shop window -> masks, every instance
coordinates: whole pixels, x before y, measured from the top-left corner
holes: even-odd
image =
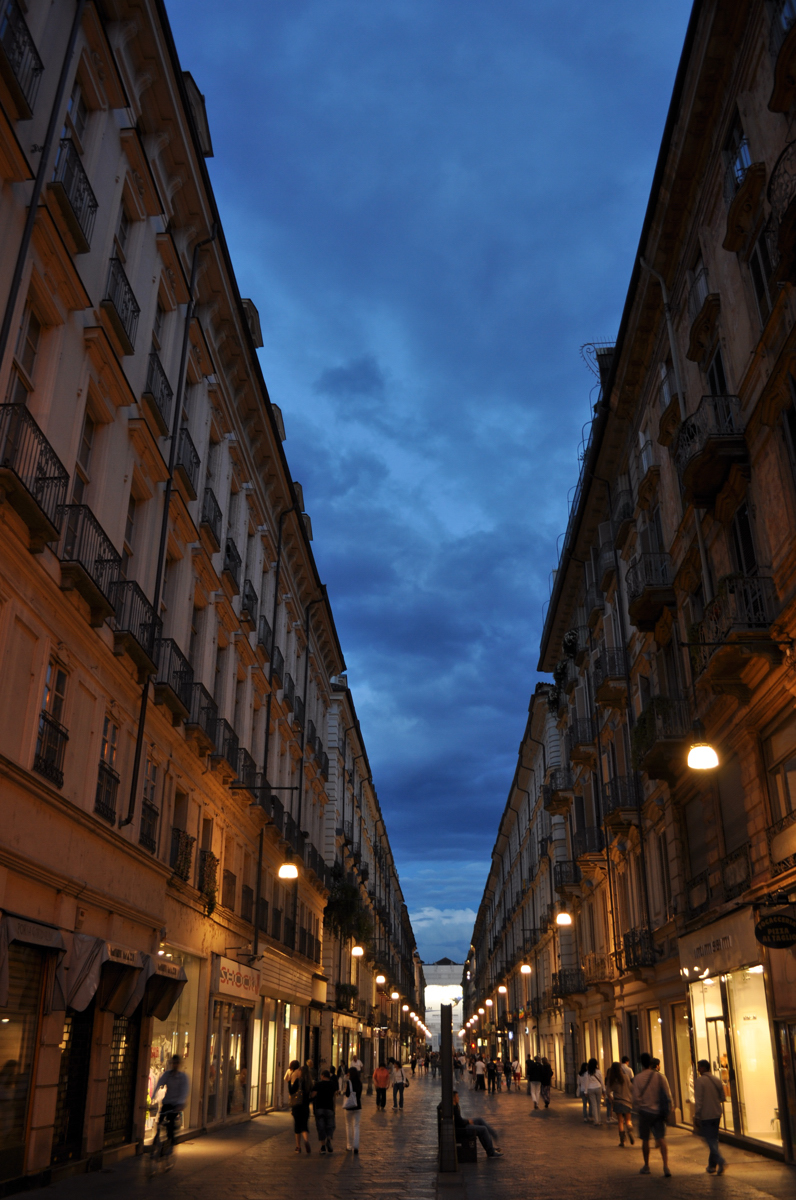
[[[726,975],[729,1022],[732,1039],[738,1107],[742,1134],[778,1146],[783,1144],[772,1051],[770,1026],[762,964]]]
[[[720,811],[724,836],[724,853],[728,854],[745,844],[748,839],[747,820],[740,766],[738,757],[731,757],[722,764],[717,777]]]
[[[93,999],[86,1009],[80,1012],[68,1011],[65,1016],[60,1050],[61,1054],[58,1085],[57,1090],[51,1162],[55,1165],[81,1158],[83,1132],[88,1086],[95,1005]]]
[[[116,1016],[114,1020],[109,1057],[104,1134],[104,1144],[106,1148],[128,1143],[132,1138],[133,1113],[140,1034],[141,1008],[139,1005],[132,1017]]]
[[[682,1121],[693,1124],[694,1092],[694,1071],[692,1057],[691,1034],[691,1023],[688,1004],[678,1003],[671,1006],[671,1016],[673,1028],[680,1110]]]
[[[768,771],[770,799],[774,821],[781,820],[796,812],[796,716],[792,715],[780,728],[764,740],[763,747]]]
[[[36,1046],[43,967],[42,953],[34,947],[12,941],[8,946],[8,1001],[2,1012],[0,1027],[0,1182],[19,1178],[23,1176],[27,1118]]]
[[[187,1075],[191,1085],[185,1119],[186,1126],[196,1127],[200,1122],[199,1102],[201,1089],[197,1072],[200,1066],[197,1056],[197,1047],[199,1040],[198,1015],[200,960],[165,943],[161,948],[165,958],[182,966],[188,981],[166,1020],[153,1019],[152,1038],[150,1045],[147,1090],[147,1100],[150,1101],[159,1078],[168,1068],[172,1056],[177,1053],[182,1060],[181,1068]],[[156,1112],[146,1112],[145,1140],[149,1142],[154,1136]]]
[[[648,1010],[649,1031],[649,1052],[663,1064],[663,1046],[662,1023],[661,1010],[656,1007]]]

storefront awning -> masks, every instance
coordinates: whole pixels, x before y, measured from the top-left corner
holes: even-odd
[[[76,933],[72,938],[72,945],[63,965],[64,984],[62,988],[66,1005],[77,1011],[84,1011],[95,996],[100,1009],[120,1015],[125,1011],[144,966],[145,955],[140,951],[88,935]]]
[[[10,914],[4,914],[0,920],[0,1007],[7,1007],[9,987],[8,948],[11,942],[21,942],[57,952],[61,956],[65,953],[66,947],[62,933],[57,928]]]
[[[178,1000],[187,982],[187,976],[181,964],[175,963],[158,956],[144,955],[145,963],[122,1014],[130,1017],[138,1005],[143,1000],[145,1016],[153,1016],[162,1021],[167,1019]]]

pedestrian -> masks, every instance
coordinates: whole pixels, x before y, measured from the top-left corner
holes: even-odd
[[[355,1067],[350,1066],[343,1107],[346,1130],[346,1149],[358,1156],[359,1152],[359,1139],[361,1112],[361,1103],[362,1085],[359,1072]]]
[[[671,1107],[671,1094],[666,1076],[653,1068],[651,1056],[645,1052],[640,1055],[639,1060],[642,1069],[634,1078],[632,1087],[633,1107],[638,1114],[644,1164],[639,1173],[649,1174],[650,1136],[655,1140],[655,1148],[660,1151],[664,1167],[663,1175],[670,1178],[671,1174],[668,1163],[668,1148],[666,1142],[667,1115]]]
[[[390,1071],[384,1063],[380,1063],[373,1074],[373,1083],[376,1090],[376,1105],[377,1109],[386,1110],[386,1099],[387,1089],[390,1083]]]
[[[155,1097],[160,1090],[164,1091],[157,1120],[156,1135],[156,1144],[159,1139],[160,1128],[165,1126],[167,1152],[172,1152],[175,1144],[175,1134],[179,1115],[185,1108],[189,1092],[189,1080],[187,1074],[180,1070],[181,1062],[180,1056],[175,1054],[171,1057],[169,1069],[161,1074],[152,1092],[151,1099],[154,1103]],[[173,1157],[170,1161],[173,1166]]]
[[[500,1156],[504,1153],[497,1143],[497,1135],[495,1130],[482,1118],[465,1119],[461,1113],[458,1091],[453,1091],[453,1113],[455,1129],[463,1129],[471,1128],[477,1135],[488,1157]]]
[[[431,1053],[431,1067],[432,1079],[436,1078],[438,1063],[438,1056],[436,1052]]]
[[[634,1072],[631,1067],[628,1054],[621,1057],[621,1068],[631,1083],[634,1078]]]
[[[616,1115],[619,1135],[619,1146],[624,1148],[626,1135],[632,1146],[634,1142],[632,1127],[632,1085],[620,1063],[614,1062],[609,1069],[606,1081],[606,1092],[611,1098],[613,1111]]]
[[[718,1133],[725,1101],[724,1086],[722,1080],[711,1072],[711,1066],[708,1060],[702,1059],[697,1063],[698,1075],[694,1082],[694,1128],[705,1140],[709,1149],[707,1173],[721,1175],[725,1172],[727,1163],[719,1149]]]
[[[527,1094],[531,1096],[531,1073],[533,1060],[530,1053],[526,1055],[525,1066],[525,1076],[527,1084]]]
[[[538,1054],[526,1064],[526,1076],[529,1082],[529,1093],[533,1101],[534,1109],[538,1109],[541,1096],[542,1080],[542,1065]]]
[[[473,1067],[473,1072],[475,1081],[474,1090],[486,1090],[485,1085],[486,1066],[480,1053],[476,1058]]]
[[[320,1078],[314,1086],[311,1095],[317,1132],[320,1143],[320,1154],[333,1153],[332,1141],[335,1130],[335,1115],[334,1106],[335,1096],[338,1090],[336,1078],[333,1079],[329,1070],[325,1069],[320,1072]]]
[[[581,1065],[578,1074],[578,1080],[576,1094],[580,1096],[582,1101],[582,1107],[583,1121],[587,1124],[590,1118],[589,1113],[588,1090],[586,1084],[586,1079],[588,1072],[588,1064],[585,1060]]]
[[[588,1062],[584,1083],[589,1105],[590,1115],[595,1126],[601,1125],[600,1103],[605,1091],[603,1078],[598,1066],[597,1058],[591,1058]]]
[[[495,1094],[497,1087],[497,1064],[494,1058],[490,1055],[486,1065],[488,1085],[488,1090],[490,1094]]]
[[[348,1074],[347,1069],[341,1061],[337,1069],[337,1077],[338,1089],[342,1095],[345,1090],[345,1086]]]
[[[513,1073],[512,1065],[508,1058],[504,1061],[504,1073],[507,1092],[510,1092]]]
[[[398,1108],[403,1109],[404,1103],[404,1091],[408,1082],[405,1069],[397,1060],[393,1059],[392,1068],[390,1072],[390,1081],[393,1091],[393,1109]]]
[[[521,1081],[521,1071],[519,1058],[515,1056],[512,1062],[512,1070],[516,1089],[519,1090],[519,1084]]]
[[[293,1118],[295,1136],[296,1140],[295,1153],[301,1154],[302,1140],[307,1154],[311,1153],[308,1130],[310,1106],[310,1093],[307,1089],[305,1073],[298,1060],[292,1060],[289,1065],[288,1090],[290,1107]]]
[[[417,1056],[413,1053],[411,1057],[410,1063],[412,1075],[413,1077],[415,1074],[417,1063]]]
[[[541,1095],[545,1108],[549,1108],[551,1096],[551,1087],[554,1074],[553,1069],[549,1061],[546,1057],[542,1057],[541,1063],[542,1067],[541,1078]]]
[[[363,1070],[363,1063],[356,1052],[350,1061],[349,1066],[355,1068],[358,1072],[361,1078]]]

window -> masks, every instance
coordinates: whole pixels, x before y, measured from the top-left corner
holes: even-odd
[[[199,651],[199,647],[201,632],[202,609],[193,606],[190,630],[189,651],[188,656],[191,664],[196,672],[198,668],[198,662],[197,658]]]
[[[128,215],[123,205],[121,205],[116,234],[116,240],[119,256],[124,262],[129,248],[131,229],[131,223]]]
[[[78,449],[76,467],[73,485],[73,502],[77,504],[84,503],[85,493],[90,481],[89,473],[95,433],[95,424],[90,414],[85,413],[80,443]]]
[[[60,788],[63,783],[63,762],[68,734],[62,723],[67,679],[66,672],[55,662],[51,660],[48,665],[45,681],[34,760],[34,769]]]
[[[784,724],[763,742],[764,755],[768,769],[769,789],[774,822],[783,819],[796,811],[796,715],[791,715]]]
[[[34,368],[39,349],[42,326],[36,314],[30,306],[26,306],[19,330],[7,395],[7,403],[27,404],[29,394],[34,390]]]
[[[157,840],[159,817],[159,811],[156,801],[156,792],[158,768],[152,758],[148,755],[146,760],[140,830],[139,843],[154,853],[157,849]]]
[[[68,104],[66,121],[62,133],[62,138],[73,134],[82,152],[88,117],[88,110],[80,83],[76,81],[73,88]]]
[[[672,401],[676,392],[676,386],[671,361],[659,364],[660,379],[659,402],[661,412],[665,412],[669,405]]]
[[[773,272],[765,231],[762,232],[755,243],[749,257],[749,266],[756,297],[761,324],[765,325],[773,307],[774,302],[769,285]]]
[[[788,378],[792,403],[783,411],[783,429],[792,471],[796,477],[796,381],[790,372]]]
[[[724,153],[725,162],[728,169],[729,183],[733,196],[743,182],[751,162],[751,158],[748,143],[739,118],[736,113],[736,117],[725,144]]]
[[[672,897],[667,838],[665,832],[661,832],[657,838],[658,858],[664,914],[668,919],[672,911]]]
[[[155,349],[161,349],[162,343],[162,336],[165,317],[165,312],[158,297],[153,327],[153,342]]]
[[[118,728],[111,718],[106,716],[104,722],[101,751],[95,800],[95,812],[114,824],[116,817],[116,804],[119,781],[119,777],[115,769],[118,737]]]
[[[723,361],[720,349],[718,348],[707,369],[707,379],[711,394],[715,396],[724,396],[728,394],[725,371],[724,372]]]
[[[688,844],[691,876],[692,880],[707,868],[708,856],[705,825],[701,798],[697,798],[685,805],[684,812]]]
[[[118,732],[118,728],[114,722],[110,718],[106,716],[104,722],[103,734],[102,738],[101,761],[111,768],[115,768],[116,760]]]
[[[124,541],[121,565],[121,573],[123,578],[127,579],[130,563],[133,556],[133,542],[136,508],[136,501],[132,493],[129,498],[125,526]]]
[[[718,773],[719,804],[724,836],[724,851],[728,854],[744,845],[748,840],[747,821],[740,767],[737,757],[732,757],[723,764]]]
[[[758,568],[755,551],[748,505],[745,501],[739,506],[732,523],[732,539],[733,555],[738,573],[745,576],[757,576]]]

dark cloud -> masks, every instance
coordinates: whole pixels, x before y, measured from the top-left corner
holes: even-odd
[[[511,0],[487,7],[479,0],[379,0],[274,0],[263,6],[244,0],[169,0],[178,49],[206,96],[216,155],[209,164],[241,288],[259,307],[265,344],[260,356],[271,395],[287,415],[289,460],[312,513],[317,561],[330,593],[377,784],[410,911],[417,913],[423,957],[463,956],[462,932],[478,902],[533,689],[541,619],[593,385],[578,355],[580,343],[612,335],[618,325],[691,0],[642,7],[630,0],[573,1],[563,21],[559,0]],[[426,953],[436,912],[452,914],[435,931],[445,930]]]

